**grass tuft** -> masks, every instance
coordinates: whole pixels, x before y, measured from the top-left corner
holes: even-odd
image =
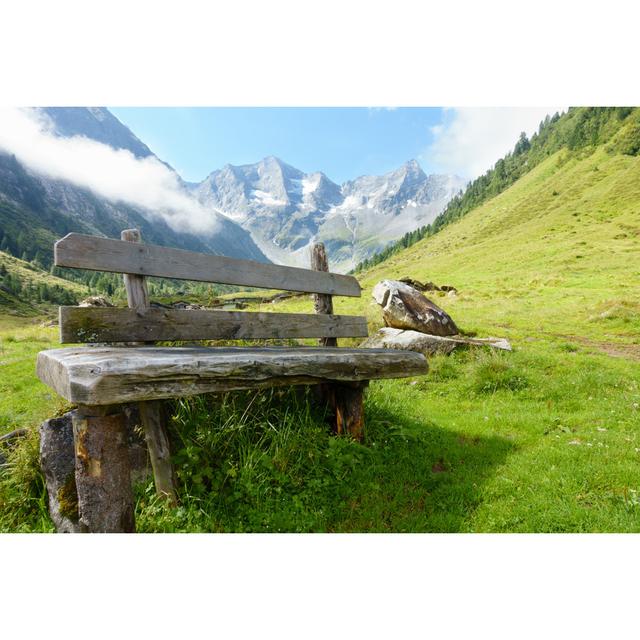
[[[48,532],[53,531],[53,526],[48,514],[46,490],[39,462],[39,433],[34,429],[11,448],[5,447],[2,452],[7,461],[6,466],[0,470],[0,532]]]
[[[472,388],[476,393],[489,394],[502,390],[519,391],[526,388],[529,383],[525,375],[504,355],[493,352],[481,352],[475,360],[471,369]]]
[[[589,322],[613,321],[617,320],[626,323],[635,323],[640,325],[640,303],[626,300],[615,300],[599,305],[596,313],[589,318]]]

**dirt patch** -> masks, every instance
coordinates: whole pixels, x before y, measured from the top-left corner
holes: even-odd
[[[627,359],[636,361],[640,361],[640,344],[630,344],[601,341],[592,340],[581,336],[560,334],[552,334],[558,337],[587,346],[591,347],[609,356]]]
[[[443,473],[447,471],[447,468],[445,463],[443,459],[441,457],[432,467],[432,473],[436,474],[439,473]]]

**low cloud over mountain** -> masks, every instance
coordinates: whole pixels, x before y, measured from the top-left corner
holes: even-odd
[[[149,152],[142,157],[127,148],[114,148],[106,141],[99,141],[91,137],[72,134],[68,138],[60,134],[74,132],[68,117],[61,120],[67,126],[58,128],[49,114],[55,110],[17,109],[1,109],[0,114],[0,149],[16,156],[17,160],[37,173],[89,189],[99,195],[116,202],[123,202],[143,208],[151,215],[160,216],[173,230],[200,233],[216,232],[217,217],[203,207],[183,187],[179,175]],[[105,110],[94,110],[93,124],[99,118],[114,117]],[[145,146],[140,143],[138,151],[144,152]],[[83,116],[89,109],[80,111]],[[100,130],[94,128],[94,136]]]

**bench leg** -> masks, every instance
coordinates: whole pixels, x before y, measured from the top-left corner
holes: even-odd
[[[166,430],[164,410],[162,401],[147,401],[139,403],[141,421],[144,428],[146,441],[152,465],[156,490],[158,495],[165,498],[171,506],[177,506],[177,496],[175,487],[174,472],[170,457],[169,438]]]
[[[73,425],[75,449],[75,473],[80,521],[83,532],[135,532],[134,506],[130,474],[130,468],[125,417],[120,406],[81,406],[73,415]]]
[[[338,435],[348,434],[356,440],[362,441],[364,433],[364,417],[363,394],[368,382],[363,383],[347,384],[332,384],[333,405],[335,410],[335,430]]]

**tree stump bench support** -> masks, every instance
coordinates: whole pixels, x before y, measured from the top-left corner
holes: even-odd
[[[334,433],[362,439],[364,432],[363,392],[371,379],[424,375],[429,368],[422,354],[384,349],[337,348],[337,338],[368,336],[366,317],[334,315],[332,295],[361,296],[360,286],[354,277],[329,272],[325,247],[319,243],[312,248],[311,270],[248,261],[142,244],[138,230],[124,230],[120,240],[70,234],[56,243],[54,253],[57,266],[123,273],[129,308],[60,307],[60,342],[88,344],[39,352],[36,370],[40,379],[71,403],[79,405],[73,421],[75,449],[75,476],[81,529],[91,532],[130,532],[135,530],[134,512],[123,405],[137,402],[154,475],[156,493],[174,506],[178,501],[163,408],[163,400],[199,394],[292,385],[314,385],[332,413]],[[151,276],[277,289],[314,294],[314,314],[306,314],[163,309],[150,307],[146,279]],[[170,341],[290,339],[319,338],[319,347],[161,347],[156,343]]]
[[[135,532],[133,496],[130,475],[130,466],[124,413],[118,405],[98,406],[79,405],[73,417],[73,426],[75,450],[75,477],[78,500],[78,510],[82,529],[91,532]]]

